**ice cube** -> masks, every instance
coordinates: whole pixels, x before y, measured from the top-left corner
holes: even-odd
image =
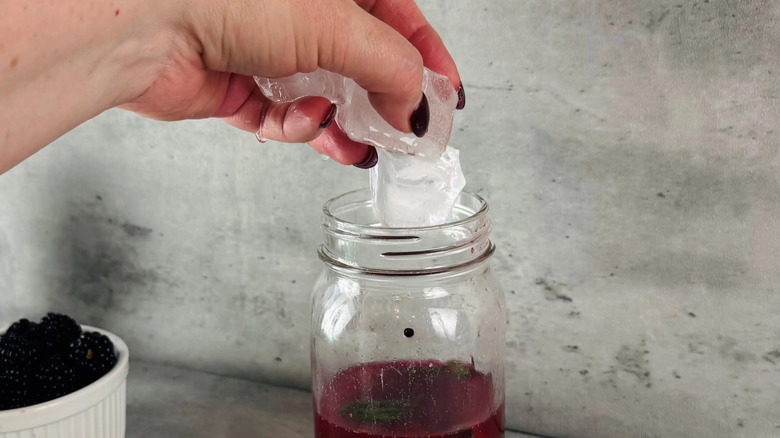
[[[309,73],[298,73],[287,77],[273,78],[255,77],[255,81],[267,98],[275,102],[290,102],[305,97],[312,96],[323,97],[338,105],[346,102],[348,94],[354,86],[354,81],[349,81],[342,76],[322,69],[318,69]]]
[[[382,225],[392,227],[417,227],[439,225],[448,220],[455,201],[466,182],[460,167],[458,150],[447,146],[452,128],[454,111],[457,104],[457,94],[447,78],[429,70],[424,69],[422,89],[428,100],[430,111],[429,129],[423,138],[395,130],[378,115],[369,101],[367,93],[352,80],[322,69],[309,73],[303,73],[284,78],[254,78],[265,96],[275,102],[289,102],[307,96],[325,97],[338,106],[336,123],[352,140],[376,146],[379,157],[378,164],[370,172],[370,182],[373,198],[373,208]]]
[[[460,166],[458,150],[447,146],[445,151],[438,159],[433,161],[378,149],[378,163],[370,172],[370,183],[373,199],[373,209],[382,226],[393,227],[420,227],[444,224],[449,218],[456,199],[465,185],[465,179]]]
[[[436,73],[424,68],[422,89],[428,100],[430,111],[429,129],[424,137],[418,139],[414,134],[400,132],[389,125],[374,109],[368,99],[368,94],[352,80],[331,72],[320,69],[310,73],[300,73],[288,77],[272,79],[258,77],[254,78],[265,96],[275,102],[289,102],[305,96],[318,96],[327,98],[338,106],[336,119],[336,123],[352,140],[390,150],[431,160],[437,159],[445,150],[451,133],[455,108],[457,104],[457,94],[447,77]]]
[[[433,160],[439,157],[444,151],[450,138],[455,108],[457,104],[457,95],[452,85],[447,77],[424,69],[423,91],[428,100],[430,111],[430,121],[428,130],[425,136],[420,139],[411,133],[404,133],[393,128],[375,111],[369,101],[367,92],[359,87],[355,87],[350,100],[346,103],[345,108],[337,113],[336,122],[349,137],[355,141],[410,155],[414,155]]]

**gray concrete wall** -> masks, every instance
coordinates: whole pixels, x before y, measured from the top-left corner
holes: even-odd
[[[778,437],[780,430],[780,190],[778,186],[780,125],[780,3],[768,0],[630,1],[419,1],[458,60],[468,93],[468,109],[458,114],[452,145],[460,149],[469,188],[490,200],[498,250],[493,263],[506,290],[510,314],[508,348],[508,426],[557,437]],[[303,145],[258,144],[251,134],[236,132],[216,121],[163,124],[118,111],[111,111],[80,127],[0,179],[0,321],[56,308],[123,335],[137,358],[303,387],[308,383],[308,295],[320,266],[315,254],[321,203],[336,194],[367,185],[365,172],[324,161]]]

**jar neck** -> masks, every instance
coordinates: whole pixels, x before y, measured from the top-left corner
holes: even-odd
[[[489,238],[491,225],[487,215],[488,205],[481,197],[464,191],[455,203],[450,222],[436,226],[413,228],[400,228],[380,227],[373,211],[370,191],[365,189],[347,193],[329,201],[323,208],[323,227],[324,241],[319,251],[320,258],[326,263],[339,269],[353,270],[376,275],[424,275],[458,270],[486,261],[494,251],[494,246]]]

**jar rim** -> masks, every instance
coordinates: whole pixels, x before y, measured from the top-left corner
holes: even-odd
[[[323,216],[329,220],[334,222],[335,225],[358,229],[363,228],[375,232],[379,230],[383,230],[391,232],[397,232],[401,230],[407,230],[411,232],[420,231],[420,232],[445,229],[451,227],[462,225],[483,216],[487,215],[489,208],[487,201],[480,196],[474,193],[463,190],[458,198],[453,209],[463,206],[461,202],[462,198],[470,198],[478,204],[479,208],[467,215],[452,221],[437,225],[413,227],[392,227],[375,224],[358,224],[343,219],[335,215],[331,207],[352,197],[357,197],[357,195],[368,194],[361,197],[367,200],[365,202],[371,203],[370,189],[364,188],[346,192],[327,201],[322,208]]]
[[[487,213],[488,204],[481,196],[463,191],[456,201],[450,221],[440,225],[420,227],[379,227],[370,190],[360,189],[345,193],[328,201],[323,207],[322,225],[324,242],[319,251],[320,258],[331,266],[344,269],[352,269],[376,274],[417,275],[454,270],[486,260],[495,250],[489,238],[491,226]]]

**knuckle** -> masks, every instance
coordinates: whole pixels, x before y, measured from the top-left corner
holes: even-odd
[[[414,99],[418,98],[422,88],[423,68],[423,63],[422,58],[416,50],[415,53],[407,55],[403,59],[404,62],[398,64],[399,71],[397,77],[402,78],[397,86],[401,87],[399,91],[410,96],[414,94]]]

